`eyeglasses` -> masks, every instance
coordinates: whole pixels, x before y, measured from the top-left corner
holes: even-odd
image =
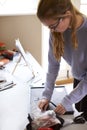
[[[52,25],[48,26],[51,30],[55,30],[60,23],[61,22],[62,22],[64,18],[63,17],[59,17],[61,18],[58,18],[57,22]]]

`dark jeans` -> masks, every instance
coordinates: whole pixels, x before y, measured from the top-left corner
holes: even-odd
[[[82,100],[75,104],[75,108],[80,112],[87,112],[87,96],[85,96]],[[80,81],[76,79],[74,79],[73,88],[75,88],[78,84]]]

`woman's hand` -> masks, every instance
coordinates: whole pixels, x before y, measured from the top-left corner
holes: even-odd
[[[63,115],[66,111],[66,110],[62,104],[59,104],[55,109],[54,111],[59,114]]]
[[[47,99],[41,99],[38,104],[38,107],[43,111],[47,109],[49,102]]]

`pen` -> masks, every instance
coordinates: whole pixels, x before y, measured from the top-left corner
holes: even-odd
[[[17,84],[12,83],[14,84],[12,84],[8,85],[3,88],[0,88],[0,91],[6,90],[10,88],[11,88]]]
[[[0,88],[3,88],[8,86],[12,84],[13,84],[13,80],[12,82],[2,82],[2,84],[0,84]]]

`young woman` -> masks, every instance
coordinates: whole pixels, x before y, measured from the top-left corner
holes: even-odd
[[[76,103],[76,110],[85,112],[82,114],[84,115],[86,120],[87,120],[87,73],[87,20],[86,16],[81,13],[75,8],[70,0],[40,0],[37,11],[37,16],[42,23],[50,29],[49,47],[48,58],[49,63],[48,67],[48,71],[46,79],[46,85],[42,95],[42,99],[39,101],[39,105],[38,105],[41,110],[46,109],[48,105],[52,95],[56,78],[59,70],[61,59],[62,56],[71,67],[72,68],[72,72],[74,79],[74,88],[72,92],[64,98],[60,104],[56,107],[55,112],[60,113],[58,114],[63,114],[71,109],[71,105],[74,103]]]

